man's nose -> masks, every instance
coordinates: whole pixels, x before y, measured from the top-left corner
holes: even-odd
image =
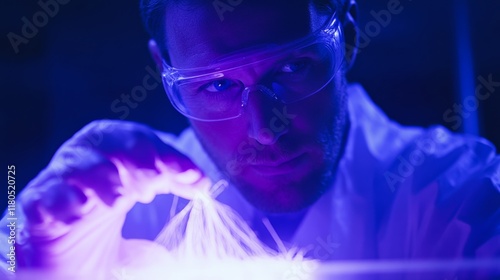
[[[283,135],[288,132],[290,123],[284,123],[279,117],[279,115],[285,105],[278,100],[273,92],[268,88],[262,85],[257,85],[246,89],[243,102],[248,122],[248,135],[263,145],[272,145]]]

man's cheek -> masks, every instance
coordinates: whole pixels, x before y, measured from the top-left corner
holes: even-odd
[[[319,125],[327,123],[331,123],[332,121],[337,115],[342,113],[342,96],[336,95],[326,92],[322,92],[320,95],[319,93],[317,97],[314,101],[314,105],[308,107],[308,115]]]
[[[292,127],[296,129],[302,133],[306,135],[312,136],[318,133],[318,131],[325,127],[332,118],[334,108],[331,104],[327,104],[329,100],[322,99],[313,97],[309,100],[301,104],[302,106],[292,111],[297,117],[292,120]]]
[[[218,138],[212,139],[210,147],[206,147],[212,151],[212,155],[217,158],[218,161],[222,161],[222,163],[226,163],[229,161],[235,161],[241,165],[242,159],[249,160],[255,160],[257,150],[244,138],[237,137],[232,135],[228,135],[224,136],[222,135]]]

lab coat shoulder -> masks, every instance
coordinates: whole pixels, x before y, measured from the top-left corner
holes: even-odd
[[[413,233],[407,235],[406,248],[416,257],[460,257],[500,256],[500,158],[497,154],[494,146],[486,140],[478,137],[453,133],[439,125],[424,130],[407,145],[391,160],[385,164],[380,180],[389,186],[392,193],[390,207],[386,208],[387,223]],[[393,230],[395,235],[400,230]],[[404,134],[404,127],[400,130]]]
[[[454,133],[439,125],[427,128],[403,126],[389,119],[370,99],[362,87],[355,84],[349,87],[349,107],[351,123],[351,129],[344,162],[353,191],[360,197],[374,198],[364,203],[373,206],[374,224],[379,233],[378,253],[381,258],[392,258],[406,256],[419,258],[438,257],[448,258],[500,256],[500,158],[494,146],[486,140],[479,137]]]

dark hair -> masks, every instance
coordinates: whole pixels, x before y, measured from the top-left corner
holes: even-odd
[[[180,2],[186,0],[140,0],[140,10],[143,23],[147,31],[150,35],[157,43],[161,50],[163,56],[167,59],[165,47],[166,45],[165,30],[165,16],[168,2]],[[347,2],[351,0],[312,0],[312,2],[319,12],[331,14],[335,10],[340,11],[341,16],[342,16]]]

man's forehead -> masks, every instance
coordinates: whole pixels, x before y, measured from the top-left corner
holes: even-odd
[[[167,47],[173,67],[188,68],[204,66],[209,64],[219,57],[258,45],[288,42],[306,35],[310,33],[312,28],[311,18],[308,1],[290,1],[288,6],[284,6],[282,1],[273,1],[258,3],[250,1],[244,1],[238,6],[224,12],[222,21],[218,12],[212,4],[202,4],[186,6],[178,6],[172,5],[167,9],[166,18]]]

